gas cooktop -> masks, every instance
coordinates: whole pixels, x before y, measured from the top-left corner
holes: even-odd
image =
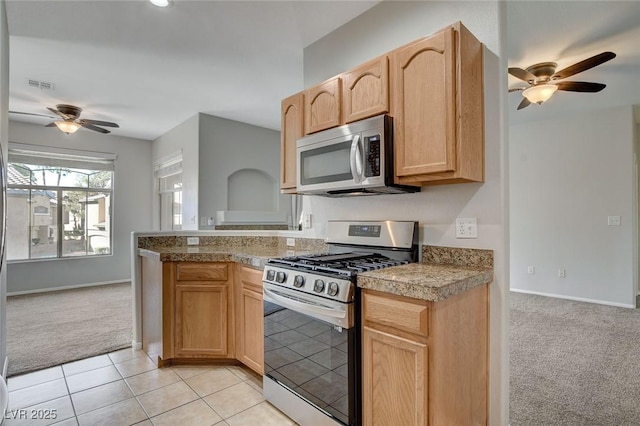
[[[310,271],[328,274],[336,274],[341,276],[352,277],[359,273],[409,263],[408,261],[399,260],[395,260],[378,253],[360,252],[351,252],[347,253],[335,254],[324,253],[300,256],[293,256],[269,260],[269,264],[302,271]]]

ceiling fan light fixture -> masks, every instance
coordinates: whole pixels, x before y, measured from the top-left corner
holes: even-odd
[[[171,3],[171,1],[169,0],[149,0],[154,6],[161,7],[161,8],[168,7]]]
[[[81,126],[78,124],[72,121],[67,121],[59,120],[61,121],[56,121],[55,124],[60,130],[68,135],[76,132]]]
[[[526,98],[532,103],[541,104],[549,99],[558,89],[557,85],[551,84],[542,84],[540,85],[533,86],[524,90],[522,94]]]

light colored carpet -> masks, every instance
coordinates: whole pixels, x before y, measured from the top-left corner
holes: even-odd
[[[640,418],[640,310],[614,307],[510,292],[511,309],[510,356],[510,426],[553,426],[557,425],[572,426],[639,425]]]
[[[123,283],[77,289],[18,296],[8,296],[7,301],[7,350],[9,361],[8,376],[15,375],[109,352],[131,346],[132,338],[132,291],[130,283]]]

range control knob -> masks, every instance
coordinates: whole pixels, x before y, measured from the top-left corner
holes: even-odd
[[[275,277],[275,271],[271,270],[268,270],[266,275],[266,279],[269,281],[273,281]]]
[[[329,296],[335,296],[337,295],[339,291],[339,287],[338,283],[334,282],[329,282],[328,286],[327,293]]]
[[[305,278],[304,277],[300,275],[296,275],[294,279],[293,285],[297,288],[299,288],[303,287],[305,282]]]
[[[276,282],[281,283],[281,284],[285,282],[287,277],[285,273],[283,272],[277,272],[276,277]]]
[[[318,293],[322,293],[324,291],[325,285],[324,281],[320,279],[316,279],[314,283],[314,291]]]

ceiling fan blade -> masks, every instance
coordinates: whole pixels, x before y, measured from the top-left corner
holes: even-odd
[[[521,91],[527,89],[526,87],[519,87],[517,88],[513,88],[508,90],[509,92],[509,93],[517,91]]]
[[[509,74],[513,75],[515,77],[527,82],[533,83],[536,79],[536,76],[529,72],[521,68],[515,67],[509,67],[508,70]]]
[[[579,92],[586,92],[593,93],[598,92],[604,89],[606,85],[601,83],[581,82],[569,81],[564,82],[560,82],[556,84],[559,90]]]
[[[35,113],[31,113],[15,111],[9,111],[10,114],[15,114],[32,116],[36,116],[50,118],[54,119],[55,117],[48,115],[39,114]]]
[[[531,103],[528,99],[523,97],[523,98],[520,104],[518,105],[517,110],[523,109],[524,108],[530,105]]]
[[[66,120],[73,118],[63,113],[53,108],[49,107],[47,107],[48,110],[57,115],[61,117]]]
[[[550,79],[554,80],[563,79],[571,76],[594,67],[606,62],[616,57],[616,54],[612,52],[604,52],[596,55],[565,68],[553,74]]]
[[[47,127],[54,127],[56,126],[55,122],[52,122],[46,125],[44,126]]]
[[[87,129],[91,130],[105,134],[109,134],[110,132],[109,130],[103,129],[92,124],[88,123],[83,120],[78,120],[78,124]]]
[[[109,127],[119,128],[119,126],[117,123],[105,121],[86,119],[82,119],[77,121],[79,122],[77,123],[84,123],[102,126]]]

